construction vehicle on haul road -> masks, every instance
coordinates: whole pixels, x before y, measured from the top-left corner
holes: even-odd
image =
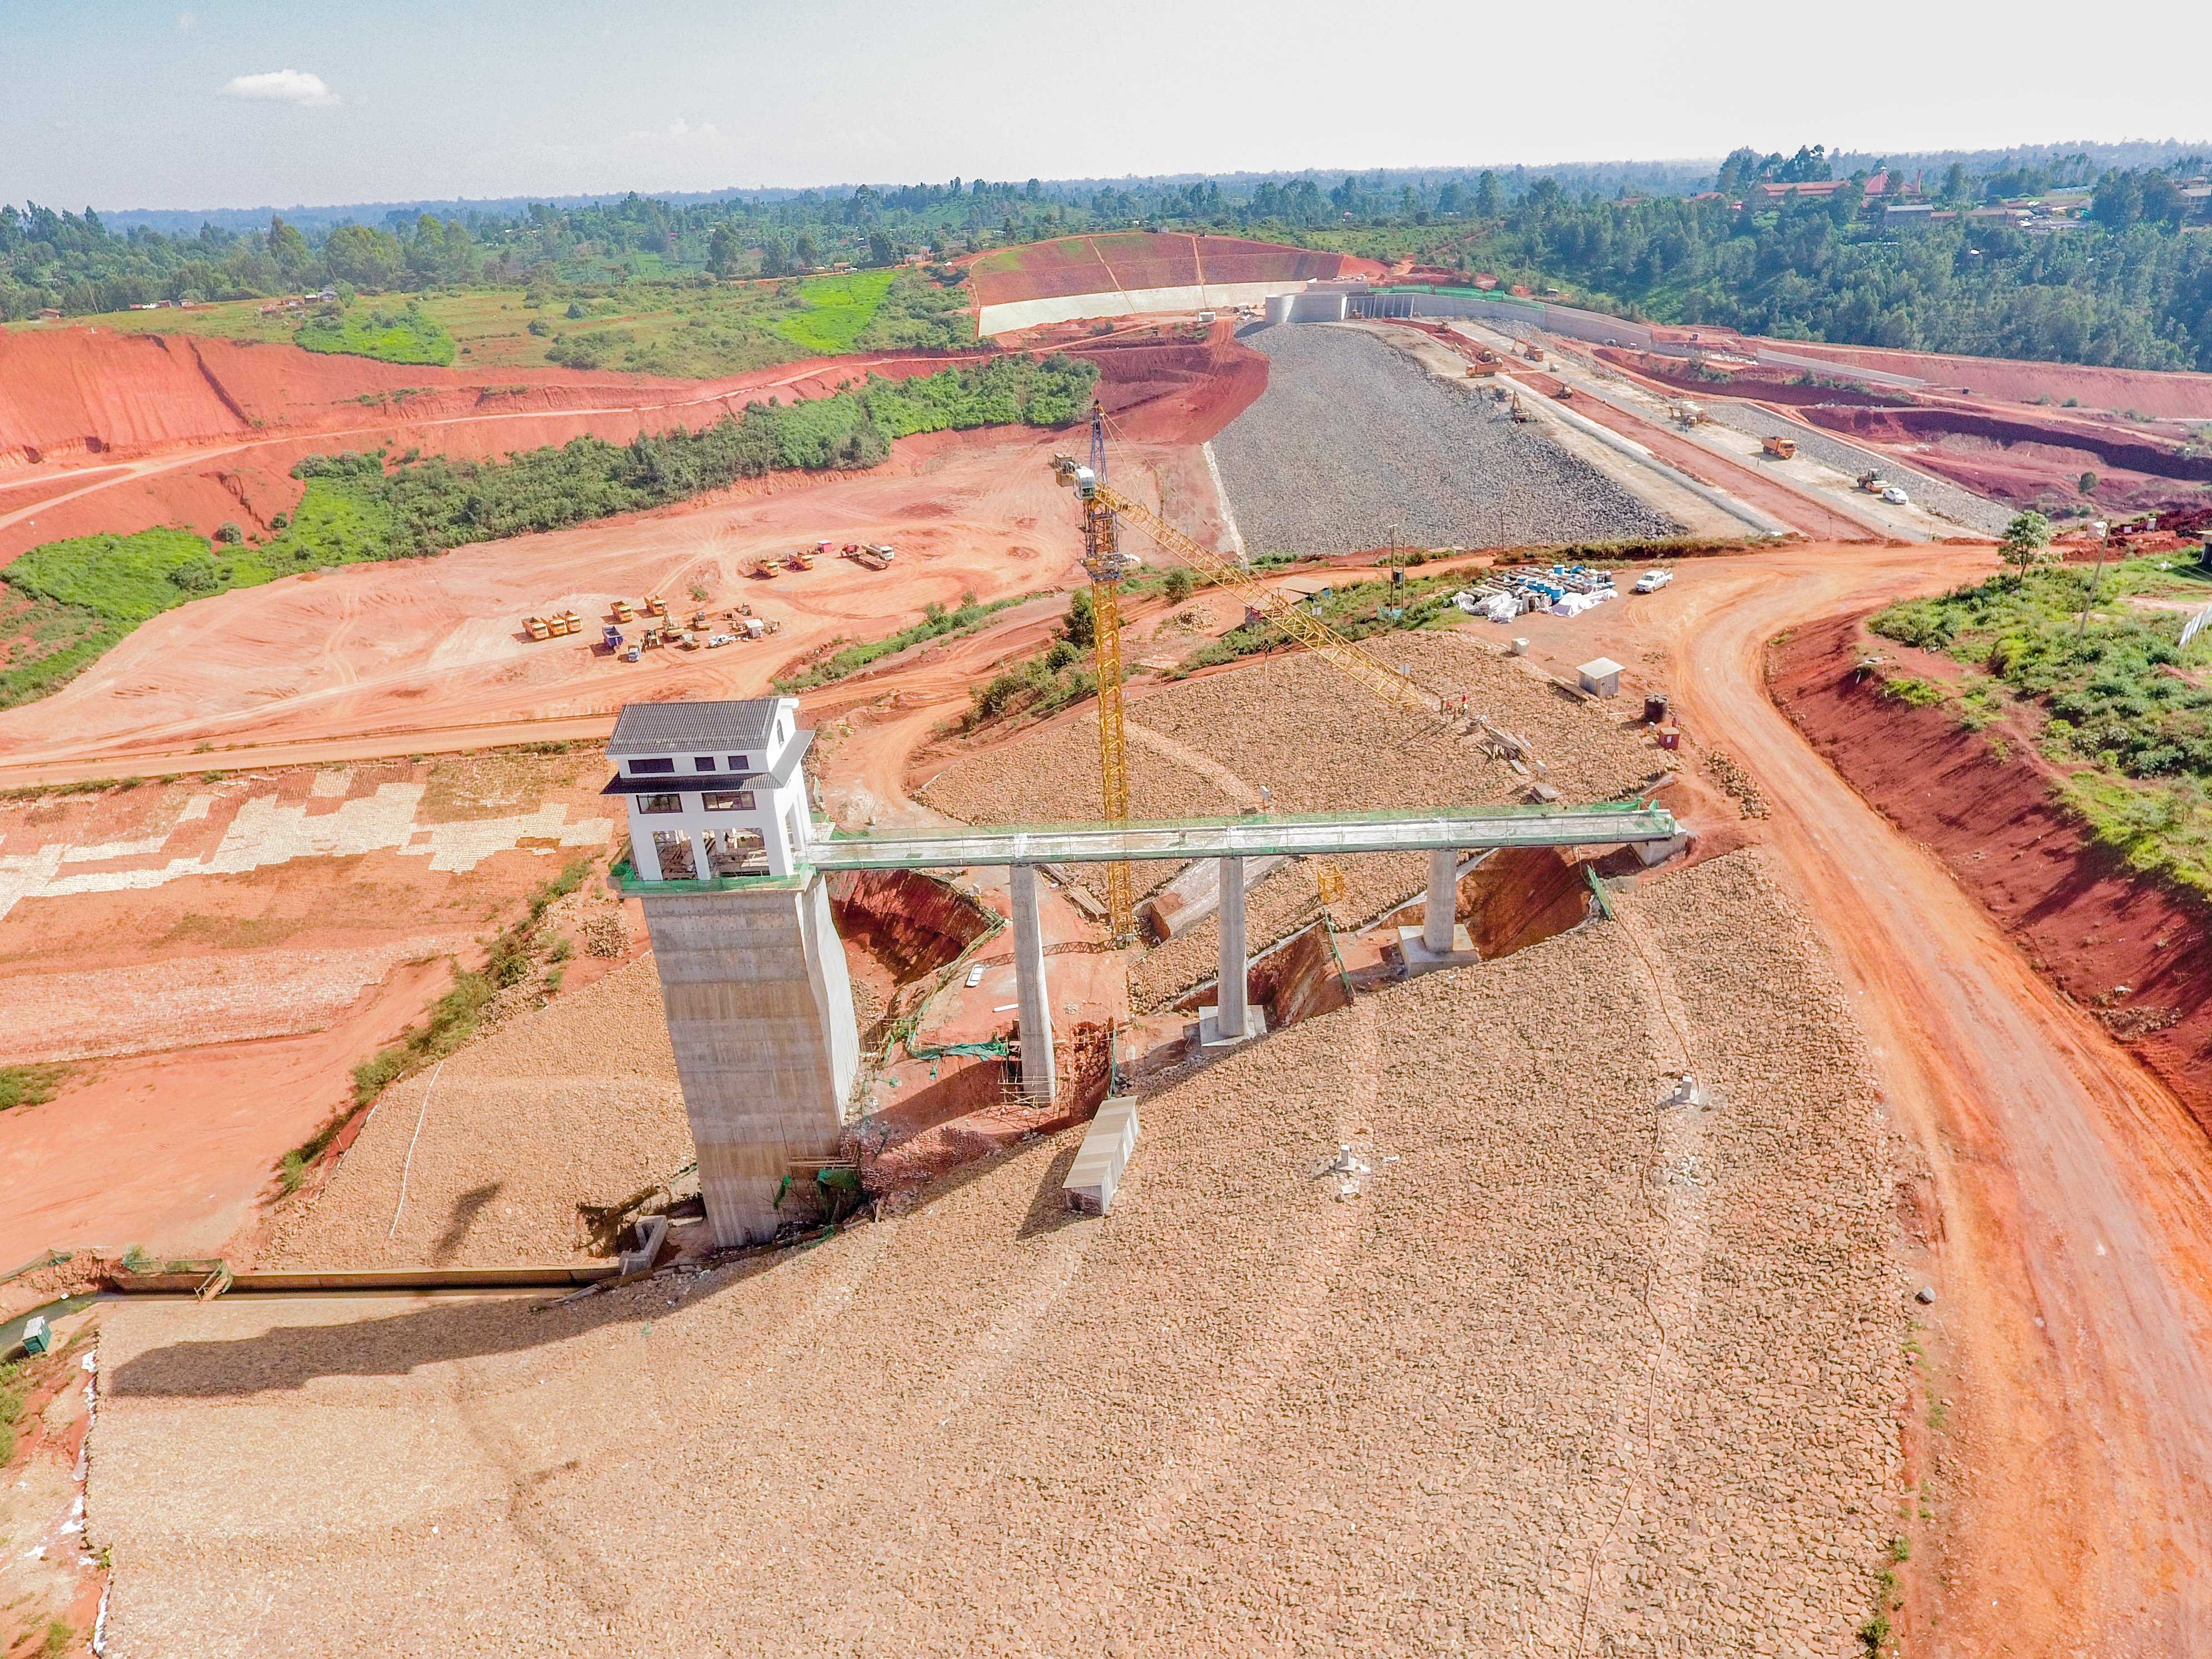
[[[1767,436],[1762,439],[1761,449],[1764,455],[1775,459],[1785,460],[1793,459],[1796,452],[1796,441],[1782,436]]]
[[[1891,487],[1885,477],[1876,471],[1869,471],[1859,475],[1855,481],[1855,487],[1863,492],[1879,495]]]
[[[844,549],[844,556],[850,558],[868,570],[879,572],[889,568],[895,556],[893,548],[884,544],[854,544]]]
[[[635,608],[625,599],[617,599],[611,603],[611,614],[614,623],[626,625],[635,621],[636,614]]]
[[[611,624],[604,626],[602,642],[603,646],[610,654],[620,654],[624,648],[623,635],[618,628]]]
[[[793,550],[786,562],[790,569],[799,572],[811,570],[815,565],[817,555],[809,550]]]
[[[526,618],[525,628],[531,640],[540,642],[552,637],[551,624],[543,617],[532,616]]]
[[[1129,816],[1127,746],[1123,712],[1120,589],[1140,562],[1118,547],[1119,520],[1132,521],[1161,548],[1218,586],[1231,589],[1333,666],[1393,706],[1425,714],[1440,713],[1443,699],[1381,662],[1289,597],[1262,583],[1241,562],[1206,549],[1138,501],[1113,489],[1107,482],[1104,420],[1102,406],[1093,404],[1088,465],[1058,453],[1050,461],[1057,483],[1076,490],[1083,512],[1084,567],[1091,576],[1098,710],[1103,821],[1109,824],[1127,823]],[[1133,874],[1128,862],[1109,864],[1105,881],[1109,935],[1116,941],[1135,939]]]
[[[656,593],[646,596],[641,607],[643,613],[648,616],[665,617],[668,613],[666,603],[661,596]]]

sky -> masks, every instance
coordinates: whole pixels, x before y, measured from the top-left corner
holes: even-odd
[[[1412,0],[1374,9],[1305,3],[1212,7],[1158,0],[1075,6],[1048,0],[658,0],[649,7],[562,0],[384,0],[374,6],[256,0],[0,0],[0,198],[69,209],[202,208],[899,182],[1715,157],[1741,144],[1788,153],[1804,143],[1874,153],[2198,136],[2177,128],[2212,128],[2196,91],[2197,51],[2129,52],[2122,75],[2053,33],[2063,15],[1930,0],[1902,14],[1694,0],[1498,8]],[[2105,42],[2201,40],[2199,13],[2161,0],[2107,0],[2094,15]]]

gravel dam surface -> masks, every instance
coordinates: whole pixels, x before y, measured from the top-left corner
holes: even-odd
[[[1361,329],[1331,325],[1283,325],[1251,330],[1240,337],[1271,359],[1267,391],[1213,441],[1219,468],[1249,552],[1323,553],[1388,544],[1488,546],[1560,540],[1668,536],[1682,526],[1510,415],[1510,405],[1481,391],[1439,382],[1406,354]]]

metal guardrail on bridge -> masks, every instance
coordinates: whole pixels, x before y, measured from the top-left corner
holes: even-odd
[[[897,831],[838,836],[812,843],[805,858],[823,872],[960,867],[1273,855],[1322,855],[1646,842],[1669,840],[1680,832],[1671,812],[1662,808],[1617,804],[1594,807],[1450,809],[1140,822],[1117,826],[1092,823]]]

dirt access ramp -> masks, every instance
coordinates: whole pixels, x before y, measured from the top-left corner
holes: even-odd
[[[1863,1054],[1802,918],[1742,854],[1655,886],[1609,923],[1308,1021],[1145,1103],[1145,1140],[1109,1219],[1070,1218],[1057,1189],[1080,1132],[1039,1140],[946,1181],[906,1217],[695,1276],[675,1275],[540,1313],[518,1300],[129,1304],[109,1313],[90,1537],[126,1563],[110,1612],[119,1652],[243,1653],[277,1626],[300,1654],[775,1647],[902,1654],[983,1650],[1015,1629],[1042,1651],[1455,1651],[1512,1646],[1845,1653],[1869,1612],[1896,1491],[1900,1323],[1883,1144]],[[1710,1107],[1662,1108],[1686,1048],[1719,1096]],[[1316,1174],[1346,1141],[1373,1167],[1353,1197]],[[638,1549],[678,1510],[689,1516],[682,1549]]]

